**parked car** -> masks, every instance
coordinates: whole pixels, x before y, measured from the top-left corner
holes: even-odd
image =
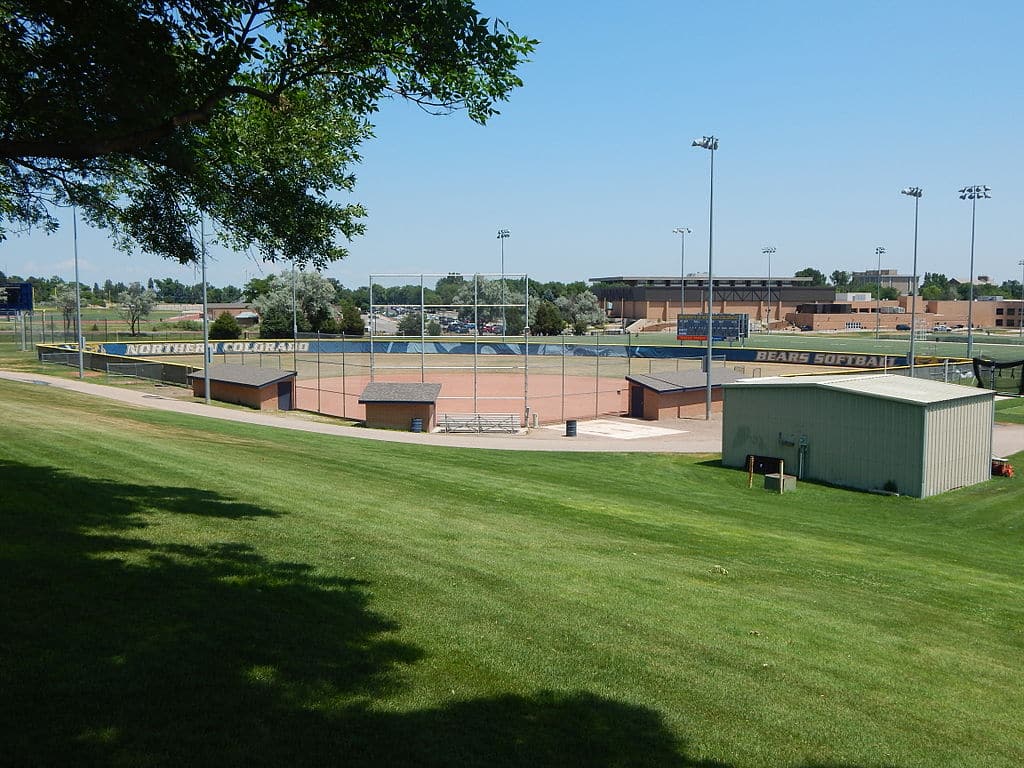
[[[948,332],[952,329],[948,325],[942,324],[938,324],[933,327],[932,331],[939,332]]]
[[[908,324],[897,324],[896,326],[896,330],[899,331],[907,331],[911,330],[911,326]]]

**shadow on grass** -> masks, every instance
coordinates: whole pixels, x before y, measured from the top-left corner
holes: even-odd
[[[716,468],[726,468],[722,461],[720,457],[709,459],[698,462],[695,462],[695,466],[700,466]]]
[[[214,515],[242,521],[272,514],[204,491],[94,481],[45,468],[0,461],[0,740],[3,765],[85,765],[462,766],[666,766],[670,768],[730,768],[726,763],[693,759],[655,711],[582,692],[493,696],[400,713],[378,707],[390,694],[402,691],[405,670],[424,656],[419,648],[393,639],[399,626],[370,608],[366,581],[318,575],[306,564],[271,561],[252,548],[241,544],[158,543],[145,538],[146,511]]]

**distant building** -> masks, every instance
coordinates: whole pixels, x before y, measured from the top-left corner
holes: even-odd
[[[913,293],[915,288],[915,278],[911,275],[900,275],[897,270],[889,269],[857,271],[852,273],[851,285],[876,285],[881,284],[881,288],[894,288],[902,295],[908,295]]]
[[[897,326],[910,324],[909,316],[905,314],[908,310],[902,306],[900,301],[867,299],[860,301],[841,301],[837,298],[836,302],[824,302],[798,305],[793,313],[787,315],[786,319],[791,324],[808,331],[835,331],[874,330],[887,331],[906,330]],[[919,302],[917,314],[921,315],[921,306]]]
[[[1021,329],[1024,325],[1024,301],[1019,299],[981,300],[979,296],[973,304],[971,321],[975,327],[997,329]],[[925,311],[941,318],[942,322],[952,327],[961,326],[966,327],[968,320],[968,312],[971,305],[970,301],[938,300],[918,302],[918,306],[925,305]]]
[[[237,302],[228,303],[207,303],[207,315],[210,320],[215,320],[225,312],[233,316],[241,326],[251,326],[259,322],[259,315],[255,311],[251,303]],[[158,304],[155,309],[169,311],[177,311],[181,313],[180,317],[171,319],[193,320],[201,322],[202,318],[202,304]]]
[[[208,311],[208,317],[213,321],[225,313],[232,315],[240,325],[255,325],[259,320],[259,316],[253,309],[251,304],[235,302],[233,303],[208,303],[207,307]]]
[[[784,318],[790,323],[804,330],[825,331],[848,330],[906,331],[910,329],[912,296],[902,296],[897,300],[884,300],[819,302],[799,305]],[[971,321],[976,328],[1001,329],[1021,329],[1024,325],[1024,301],[1017,299],[984,298],[978,297],[973,304]],[[955,300],[925,300],[919,297],[916,303],[916,329],[926,331],[938,326],[947,326],[952,329],[967,327],[970,302]]]
[[[986,286],[993,284],[992,277],[985,275],[977,275],[974,280],[974,285]],[[954,286],[959,285],[968,285],[972,282],[969,277],[949,278],[949,283]]]
[[[614,276],[589,278],[594,293],[606,307],[610,317],[629,320],[644,319],[669,324],[674,323],[678,314],[707,313],[707,274],[685,276],[683,303],[681,307],[681,276]],[[751,320],[775,326],[786,326],[786,316],[795,310],[798,304],[833,301],[835,296],[834,286],[813,286],[809,277],[772,277],[770,285],[767,277],[747,276],[715,276],[714,280],[713,313],[747,313]]]
[[[836,302],[867,302],[872,300],[872,296],[870,292],[849,292],[845,293],[836,293],[835,298]]]

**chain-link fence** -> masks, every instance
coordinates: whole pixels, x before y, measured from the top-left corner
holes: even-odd
[[[371,381],[442,383],[437,413],[518,413],[528,423],[549,423],[627,413],[628,376],[644,374],[652,376],[703,370],[705,354],[702,348],[636,346],[618,339],[613,343],[552,338],[511,341],[475,337],[443,341],[378,340],[372,349],[366,340],[313,334],[303,337],[302,343],[282,342],[229,343],[217,346],[225,351],[212,355],[213,363],[255,366],[297,372],[295,406],[302,410],[357,420],[366,417],[360,396]],[[188,374],[203,368],[202,354],[174,356],[173,361],[134,358],[91,351],[84,354],[86,368],[105,372],[111,378],[136,378],[188,386]],[[750,361],[731,351],[716,351],[711,363],[750,377],[778,375],[857,374],[864,370]],[[937,360],[915,366],[915,377],[974,386],[976,381],[970,361]],[[77,367],[77,352],[57,347],[39,347],[41,361]],[[894,375],[910,375],[908,366],[879,369]]]
[[[0,333],[6,331],[22,350],[29,350],[37,344],[75,344],[77,338],[75,317],[66,320],[59,311],[38,311],[0,317]],[[146,323],[147,330],[143,330],[133,335],[128,330],[124,320],[101,318],[93,320],[83,319],[82,326],[86,344],[150,341],[195,341],[197,333],[195,329],[174,328],[172,323],[167,323],[168,328],[162,328],[159,323]],[[256,337],[255,331],[242,332]]]
[[[201,365],[190,365],[185,363],[153,360],[142,360],[85,349],[80,356],[85,370],[101,372],[107,374],[108,380],[119,378],[144,380],[179,386],[190,386],[189,373],[202,369]],[[74,367],[79,365],[79,351],[41,345],[37,345],[37,356],[40,363]]]

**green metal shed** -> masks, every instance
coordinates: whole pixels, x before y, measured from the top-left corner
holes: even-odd
[[[723,465],[744,468],[748,455],[773,457],[784,460],[787,474],[861,490],[894,490],[903,495],[925,497],[985,481],[991,477],[992,426],[994,410],[994,392],[982,389],[894,375],[775,377],[748,380],[724,385],[723,442]]]

